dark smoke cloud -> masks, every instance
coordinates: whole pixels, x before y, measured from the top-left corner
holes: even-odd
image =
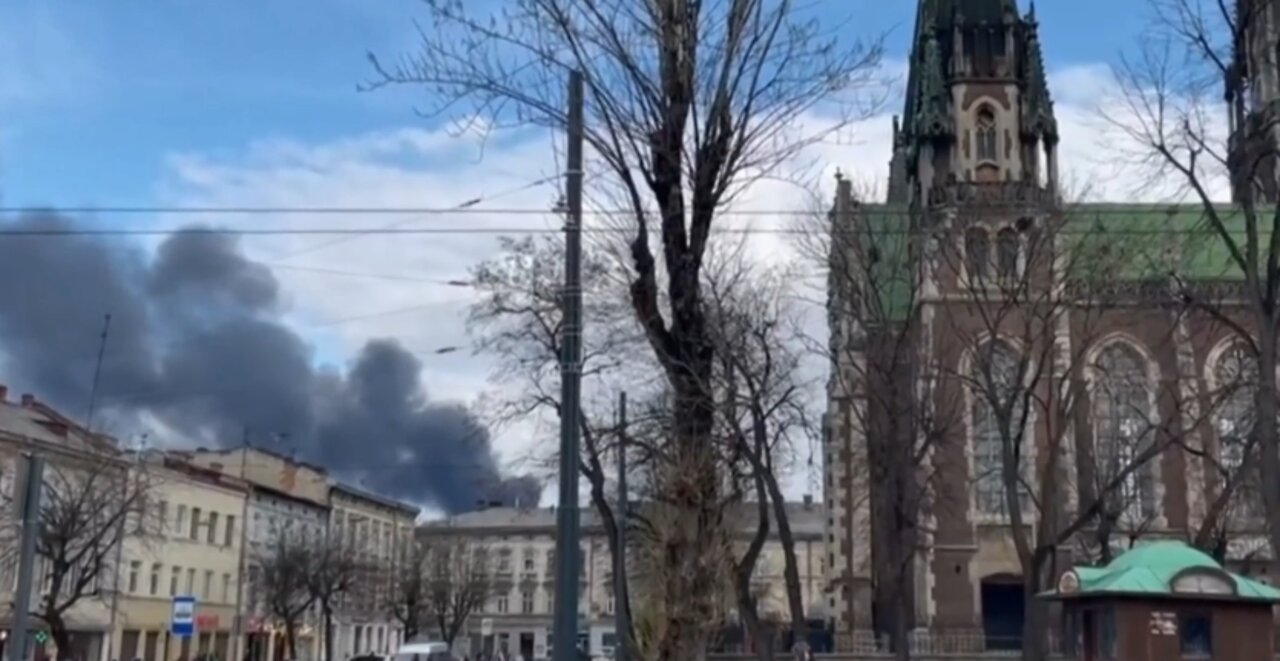
[[[456,512],[475,506],[478,500],[535,503],[541,488],[528,477],[505,478],[497,465],[488,431],[464,406],[430,401],[419,380],[420,362],[393,340],[370,341],[345,371],[317,369],[309,343],[280,321],[279,285],[268,267],[245,258],[234,235],[180,234],[168,238],[152,255],[116,239],[87,236],[0,236],[0,352],[5,357],[7,380],[80,418],[87,410],[93,366],[104,314],[111,314],[111,329],[103,368],[96,425],[123,434],[142,433],[155,420],[192,441],[228,446],[238,445],[247,427],[255,444],[326,466],[337,476],[383,494]],[[8,225],[23,229],[72,229],[66,218],[45,214],[23,217]]]

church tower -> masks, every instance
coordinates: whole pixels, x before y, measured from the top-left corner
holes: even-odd
[[[957,194],[952,184],[975,184],[967,190],[999,191],[1003,189],[1047,191],[1051,194],[1056,190],[1058,128],[1046,79],[1033,4],[1027,16],[1019,16],[1016,0],[920,0],[903,115],[894,119],[894,152],[891,164],[889,199],[890,203],[936,205]]]

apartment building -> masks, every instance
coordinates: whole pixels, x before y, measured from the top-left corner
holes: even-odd
[[[242,611],[246,641],[245,658],[255,661],[282,661],[285,657],[284,626],[269,615],[254,589],[255,561],[268,551],[271,540],[284,531],[318,540],[323,538],[329,521],[328,474],[323,468],[295,460],[280,454],[257,448],[238,448],[227,450],[200,449],[183,455],[193,465],[245,480],[249,489],[245,518],[244,538],[247,576],[243,582]],[[322,657],[323,638],[318,613],[313,610],[305,618],[297,634],[298,661],[310,661]]]
[[[510,658],[531,661],[549,658],[551,647],[551,632],[555,582],[555,508],[528,509],[512,508],[489,508],[422,525],[418,529],[418,541],[428,543],[434,539],[461,537],[492,557],[493,591],[483,611],[469,617],[464,638],[456,642],[456,651],[475,657],[478,653],[505,650]],[[584,510],[582,520],[579,646],[587,647],[593,655],[610,655],[617,642],[611,559],[604,531],[593,511]],[[819,508],[807,501],[787,505],[794,534],[804,602],[814,611],[823,609],[824,565],[823,515]],[[752,582],[763,618],[783,621],[788,620],[783,570],[784,562],[781,544],[774,534],[767,543]],[[753,532],[744,519],[743,540]],[[726,603],[733,604],[733,597],[726,586]],[[423,635],[434,635],[429,626]]]
[[[146,471],[140,479],[149,480],[147,521],[130,522],[138,527],[123,542],[110,658],[131,661],[169,661],[211,655],[223,660],[242,658],[243,638],[237,639],[235,625],[241,592],[242,529],[249,490],[247,483],[209,469],[192,466],[176,458],[161,456],[145,457],[135,464],[135,471]],[[170,636],[173,597],[187,596],[195,598],[195,634],[188,639]]]
[[[66,416],[29,394],[24,394],[16,401],[8,399],[8,388],[0,384],[0,491],[6,504],[15,502],[15,477],[23,467],[22,455],[28,453],[44,457],[46,464],[46,483],[52,475],[70,476],[79,473],[94,473],[111,481],[117,470],[122,477],[128,469],[128,463],[121,457],[114,440],[104,435],[90,433]],[[42,632],[32,642],[34,656],[39,660],[56,655],[85,659],[98,659],[105,655],[107,634],[110,630],[112,571],[93,571],[93,581],[65,614],[70,633],[71,650],[57,650],[51,638]],[[4,653],[13,616],[13,598],[16,587],[16,527],[0,526],[0,544],[11,551],[2,554],[0,562],[0,654]],[[35,567],[38,593],[32,599],[38,599],[49,590],[50,567],[47,561],[37,556]],[[11,505],[3,507],[12,516]]]
[[[391,615],[388,607],[408,545],[413,541],[413,526],[419,512],[417,508],[335,481],[329,487],[330,534],[361,561],[362,573],[355,589],[343,598],[339,606],[334,634],[335,658],[343,659],[366,654],[390,654],[403,643],[403,627]]]

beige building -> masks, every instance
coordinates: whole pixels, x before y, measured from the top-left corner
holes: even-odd
[[[46,464],[46,484],[54,476],[74,476],[78,466],[110,480],[114,470],[124,474],[128,466],[118,451],[114,440],[104,435],[90,434],[70,419],[26,393],[18,401],[8,400],[6,387],[0,384],[0,490],[6,503],[15,503],[15,476],[23,469],[22,454],[29,453],[44,457]],[[109,570],[93,572],[94,578],[65,614],[72,648],[63,655],[83,659],[98,659],[105,654],[107,633],[110,628],[110,600],[113,573]],[[0,555],[4,559],[0,564],[0,653],[4,653],[13,614],[13,599],[17,578],[16,527],[3,525],[0,529],[0,545],[9,550]],[[34,568],[37,592],[33,596],[33,602],[48,593],[51,574],[48,562],[37,555]],[[33,645],[36,659],[48,658],[59,652],[45,631],[38,628]],[[12,505],[6,504],[3,509],[7,516],[14,516]]]
[[[554,593],[555,511],[551,509],[490,508],[419,526],[418,539],[425,542],[435,538],[462,536],[492,556],[495,589],[483,611],[471,615],[456,649],[474,656],[479,652],[505,649],[513,660],[530,661],[549,657]],[[611,559],[603,529],[591,510],[584,510],[582,524],[582,576],[579,645],[587,645],[592,655],[610,655],[616,643]],[[823,518],[821,508],[809,501],[787,505],[796,544],[803,599],[811,619],[824,617],[824,559]],[[775,527],[758,563],[753,585],[763,620],[788,621],[783,569],[784,555]],[[438,637],[438,633],[426,626],[423,637]],[[726,603],[734,603],[731,592],[726,594]],[[742,538],[753,532],[744,526]],[[482,636],[483,630],[492,630],[492,635]]]
[[[241,658],[242,640],[235,639],[235,625],[240,586],[241,543],[248,490],[244,482],[211,470],[194,467],[173,458],[161,457],[141,464],[152,486],[149,491],[149,514],[157,524],[154,533],[129,535],[121,552],[118,605],[109,658],[127,661],[172,661],[208,655],[224,660]],[[188,596],[196,598],[195,634],[189,638],[170,635],[173,597]]]
[[[246,638],[246,655],[253,661],[282,661],[286,657],[284,627],[268,614],[252,585],[256,558],[266,551],[271,540],[285,529],[311,539],[321,539],[329,523],[329,480],[325,469],[258,448],[240,448],[224,450],[199,450],[183,454],[191,463],[228,476],[245,479],[250,490],[245,516],[244,536],[247,578],[244,582],[243,613]],[[298,661],[308,661],[321,658],[323,640],[318,612],[314,609],[304,617],[297,639]]]
[[[413,541],[413,528],[419,509],[339,482],[333,482],[329,488],[330,533],[361,561],[364,571],[355,590],[340,603],[334,634],[335,658],[344,659],[360,655],[393,653],[403,642],[403,626],[391,616],[387,605],[392,597],[395,581],[408,544]]]

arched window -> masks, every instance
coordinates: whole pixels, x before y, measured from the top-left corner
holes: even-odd
[[[1022,438],[1018,427],[1023,421],[1023,392],[1018,386],[1019,368],[1019,355],[1005,342],[993,341],[982,346],[975,353],[970,375],[973,385],[971,389],[972,441],[975,499],[977,509],[980,513],[1000,515],[1007,513],[1002,472],[1005,435],[1000,413],[1008,411],[1007,429],[1010,442],[1018,446],[1020,456],[1025,455],[1030,441]],[[1019,490],[1024,510],[1030,498],[1025,485],[1020,485]]]
[[[1254,404],[1258,375],[1257,360],[1243,343],[1234,343],[1221,354],[1213,366],[1213,381],[1216,405],[1214,416],[1214,426],[1219,441],[1219,459],[1224,479],[1229,480],[1240,476],[1235,496],[1230,500],[1235,506],[1232,510],[1249,519],[1261,515],[1261,497],[1255,471],[1243,476],[1240,471],[1249,470],[1250,441],[1254,426]]]
[[[966,233],[966,263],[969,277],[976,281],[984,280],[989,276],[990,254],[990,241],[986,230],[980,227],[970,227]]]
[[[997,273],[1000,278],[1010,280],[1018,277],[1019,247],[1019,238],[1015,230],[1011,228],[1005,228],[998,233],[996,254],[997,260]]]
[[[982,161],[997,161],[997,137],[996,118],[994,113],[989,106],[984,105],[978,111],[976,121],[976,142],[977,160]]]
[[[1153,435],[1152,392],[1143,357],[1131,346],[1120,341],[1106,346],[1096,359],[1093,399],[1097,485],[1100,490],[1113,485],[1119,480],[1119,486],[1105,496],[1108,502],[1107,513],[1116,517],[1122,525],[1137,527],[1150,522],[1156,515],[1154,480],[1154,457],[1136,465],[1149,449]]]

